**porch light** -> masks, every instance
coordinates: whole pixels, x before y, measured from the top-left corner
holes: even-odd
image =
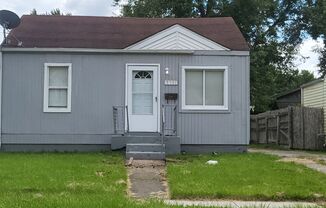
[[[167,66],[165,69],[165,74],[168,75],[169,73],[169,68]]]

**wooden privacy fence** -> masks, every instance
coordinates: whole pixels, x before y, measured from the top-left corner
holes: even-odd
[[[324,143],[324,118],[323,109],[318,108],[300,107],[289,107],[278,110],[265,112],[257,115],[251,115],[250,122],[250,128],[251,134],[250,139],[252,144],[275,144],[293,149],[322,150]]]

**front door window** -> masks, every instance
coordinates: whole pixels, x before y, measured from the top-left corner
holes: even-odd
[[[132,86],[132,113],[135,115],[152,115],[153,113],[153,75],[151,71],[133,71]]]

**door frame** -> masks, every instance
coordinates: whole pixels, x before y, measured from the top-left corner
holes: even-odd
[[[158,63],[126,63],[125,68],[125,106],[128,106],[128,86],[132,83],[127,83],[129,82],[128,75],[129,70],[129,66],[152,66],[157,67],[157,131],[155,132],[161,132],[161,95],[160,91],[161,87],[160,72],[160,64]],[[127,116],[128,116],[126,112],[125,114],[125,123],[127,124]],[[126,132],[127,130],[127,126],[126,124],[125,127]],[[128,109],[128,114],[129,112],[129,107]]]

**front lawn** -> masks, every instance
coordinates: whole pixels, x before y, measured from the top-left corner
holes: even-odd
[[[38,154],[26,153],[0,153],[0,208],[28,208],[67,207],[78,208],[103,207],[158,208],[167,206],[158,201],[153,200],[140,202],[127,197],[126,170],[124,166],[124,158],[122,154],[109,152],[110,153],[42,153]],[[326,176],[299,165],[277,162],[277,158],[261,154],[224,154],[220,155],[182,155],[173,157],[172,161],[168,162],[168,176],[172,198],[187,198],[191,199],[206,198],[259,199],[303,199],[310,200],[318,198],[322,200],[326,200]],[[210,159],[215,159],[219,161],[219,165],[211,166],[204,164]]]
[[[312,170],[300,165],[289,163],[278,162],[279,157],[255,153],[249,153],[247,154],[231,154],[209,155],[183,155],[175,156],[169,159],[168,168],[168,179],[172,198],[179,199],[209,198],[214,199],[223,198],[227,198],[245,200],[298,200],[319,201],[326,200],[326,175]],[[204,163],[209,160],[217,160],[218,164],[214,166]]]
[[[68,207],[78,208],[123,207],[166,207],[157,201],[140,203],[130,199],[126,195],[126,170],[124,166],[124,159],[122,154],[111,153],[48,153],[40,154],[18,153],[0,153],[0,208],[13,208],[20,207],[27,208]]]

